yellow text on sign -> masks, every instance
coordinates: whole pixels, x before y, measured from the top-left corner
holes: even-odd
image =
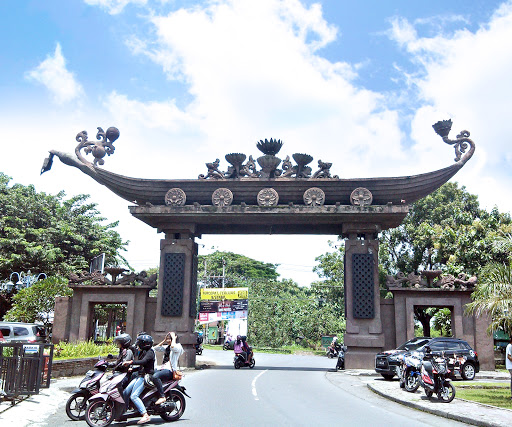
[[[218,301],[226,299],[227,300],[248,299],[248,288],[221,288],[223,289],[215,288],[201,288],[200,299],[203,300],[213,300]]]

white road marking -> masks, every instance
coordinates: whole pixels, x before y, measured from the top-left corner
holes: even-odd
[[[259,400],[259,399],[256,388],[256,382],[258,378],[266,372],[269,370],[264,370],[256,376],[253,380],[251,385],[252,389],[252,393],[254,397],[255,400]]]

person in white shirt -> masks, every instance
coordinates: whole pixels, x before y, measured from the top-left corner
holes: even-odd
[[[166,400],[163,389],[162,382],[171,380],[173,376],[173,371],[177,371],[179,358],[184,352],[182,345],[179,342],[179,337],[175,332],[171,332],[166,335],[164,340],[154,347],[154,350],[164,352],[163,362],[161,366],[157,369],[153,375],[153,381],[156,387],[160,397],[155,403],[157,405],[163,404]]]
[[[512,334],[511,334],[509,339],[509,343],[506,348],[505,356],[506,368],[509,372],[511,376],[511,400],[512,398]]]

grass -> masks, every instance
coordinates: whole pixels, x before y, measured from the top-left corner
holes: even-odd
[[[463,399],[504,408],[508,409],[512,409],[512,403],[510,387],[510,383],[506,382],[498,383],[484,383],[464,382],[456,383],[456,396]]]
[[[118,349],[112,343],[108,343],[99,345],[95,344],[91,339],[90,341],[68,342],[61,342],[54,347],[54,360],[59,360],[81,358],[91,357],[106,356],[109,354],[117,355]]]

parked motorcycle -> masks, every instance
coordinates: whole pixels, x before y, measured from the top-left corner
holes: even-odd
[[[400,383],[400,387],[404,389],[409,392],[415,392],[419,388],[420,384],[421,369],[422,363],[421,358],[417,354],[411,353],[406,353],[403,357],[401,367]]]
[[[425,356],[422,362],[420,380],[420,385],[424,388],[426,396],[430,398],[435,393],[440,401],[447,403],[451,402],[455,397],[455,389],[448,377],[451,371],[448,368],[446,359],[443,357],[439,357]]]
[[[344,370],[345,368],[345,352],[347,351],[347,347],[343,345],[340,349],[338,353],[338,359],[336,367],[336,370]]]
[[[124,420],[126,419],[141,416],[130,400],[126,411],[121,386],[128,373],[115,373],[100,387],[100,391],[89,399],[85,414],[85,420],[90,427],[105,427],[109,425],[116,419]],[[150,380],[145,379],[145,387],[140,397],[147,411],[148,415],[158,415],[165,421],[169,422],[178,420],[184,413],[186,406],[185,396],[190,397],[186,392],[184,387],[179,384],[179,381],[173,380],[162,382],[166,400],[162,405],[155,405],[155,401],[159,398],[157,391],[153,384]]]
[[[233,350],[235,341],[233,340],[228,340],[230,341],[226,341],[223,346],[223,350]]]
[[[74,389],[66,404],[66,413],[69,418],[74,421],[82,420],[84,417],[88,399],[99,392],[101,379],[104,377],[108,367],[108,361],[103,359],[98,361],[95,365],[93,369],[88,371],[80,383],[78,388]]]
[[[202,355],[203,350],[203,346],[202,348],[201,344],[196,344],[195,347],[195,354],[198,355]]]
[[[234,361],[233,361],[235,369],[240,369],[241,367],[245,367],[254,368],[255,364],[255,359],[256,358],[252,357],[250,362],[247,361],[242,354],[238,353],[240,354],[235,354]]]

